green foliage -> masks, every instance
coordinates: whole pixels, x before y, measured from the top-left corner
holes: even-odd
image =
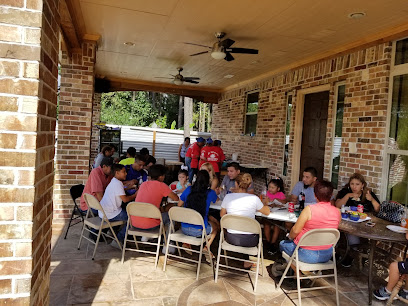
[[[165,114],[164,116],[157,119],[156,120],[155,122],[158,128],[167,128],[167,117]]]
[[[175,120],[171,123],[171,125],[170,129],[175,130],[176,128],[176,124],[177,124]]]

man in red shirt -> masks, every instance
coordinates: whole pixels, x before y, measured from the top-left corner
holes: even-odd
[[[191,150],[191,165],[189,171],[189,182],[192,183],[194,175],[195,174],[197,174],[198,170],[200,156],[201,152],[201,148],[203,147],[205,143],[205,139],[203,137],[199,137],[195,139],[197,142],[192,145]]]
[[[206,141],[206,144],[201,150],[199,164],[199,169],[201,168],[202,164],[208,161],[209,162],[208,158],[209,154],[210,151],[214,148],[213,145],[213,140],[210,138],[209,137]]]
[[[215,140],[214,143],[213,149],[217,151],[218,155],[218,167],[219,171],[220,171],[222,163],[224,162],[225,158],[224,152],[223,151],[221,147],[221,140]],[[219,179],[220,177],[220,173],[218,171],[217,175]]]
[[[99,167],[93,169],[90,174],[88,179],[85,185],[83,193],[80,200],[80,209],[84,212],[88,211],[88,207],[86,203],[84,198],[84,194],[90,194],[96,197],[100,202],[104,194],[106,188],[110,182],[113,176],[111,172],[111,168],[113,164],[113,159],[110,157],[104,157],[101,162]],[[93,210],[95,216],[99,213]]]

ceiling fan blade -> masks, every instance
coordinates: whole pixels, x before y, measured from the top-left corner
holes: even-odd
[[[175,78],[163,77],[155,77],[153,78],[167,79],[173,79]]]
[[[183,79],[183,81],[188,83],[199,84],[199,82],[198,81],[190,80]]]
[[[199,44],[191,43],[187,42],[184,42],[184,44],[192,45],[199,46],[211,49],[213,48],[211,47]]]
[[[207,53],[211,52],[209,51],[203,51],[205,52],[194,53],[196,54],[192,54],[189,56],[195,56]]]
[[[235,41],[231,39],[227,38],[229,39],[226,39],[220,42],[219,45],[223,46],[224,48],[228,48],[235,43]]]
[[[187,80],[200,80],[200,78],[198,77],[185,77],[182,79]]]
[[[259,51],[255,49],[243,48],[228,48],[224,51],[233,53],[250,54],[258,54],[259,52]]]
[[[234,57],[228,52],[227,51],[225,58],[223,58],[227,61],[231,61],[234,60]]]

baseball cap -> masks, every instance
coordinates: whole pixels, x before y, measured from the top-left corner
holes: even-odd
[[[199,137],[195,139],[197,140],[195,141],[200,142],[205,142],[205,139],[203,137]]]
[[[206,141],[208,145],[209,144],[213,143],[213,140],[210,138],[209,137]]]

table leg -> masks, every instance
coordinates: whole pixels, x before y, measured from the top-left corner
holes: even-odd
[[[372,239],[371,238],[370,242],[369,265],[368,278],[368,289],[369,301],[369,305],[373,304],[372,303],[372,281],[373,275],[372,275],[374,255],[376,245],[376,241]]]

